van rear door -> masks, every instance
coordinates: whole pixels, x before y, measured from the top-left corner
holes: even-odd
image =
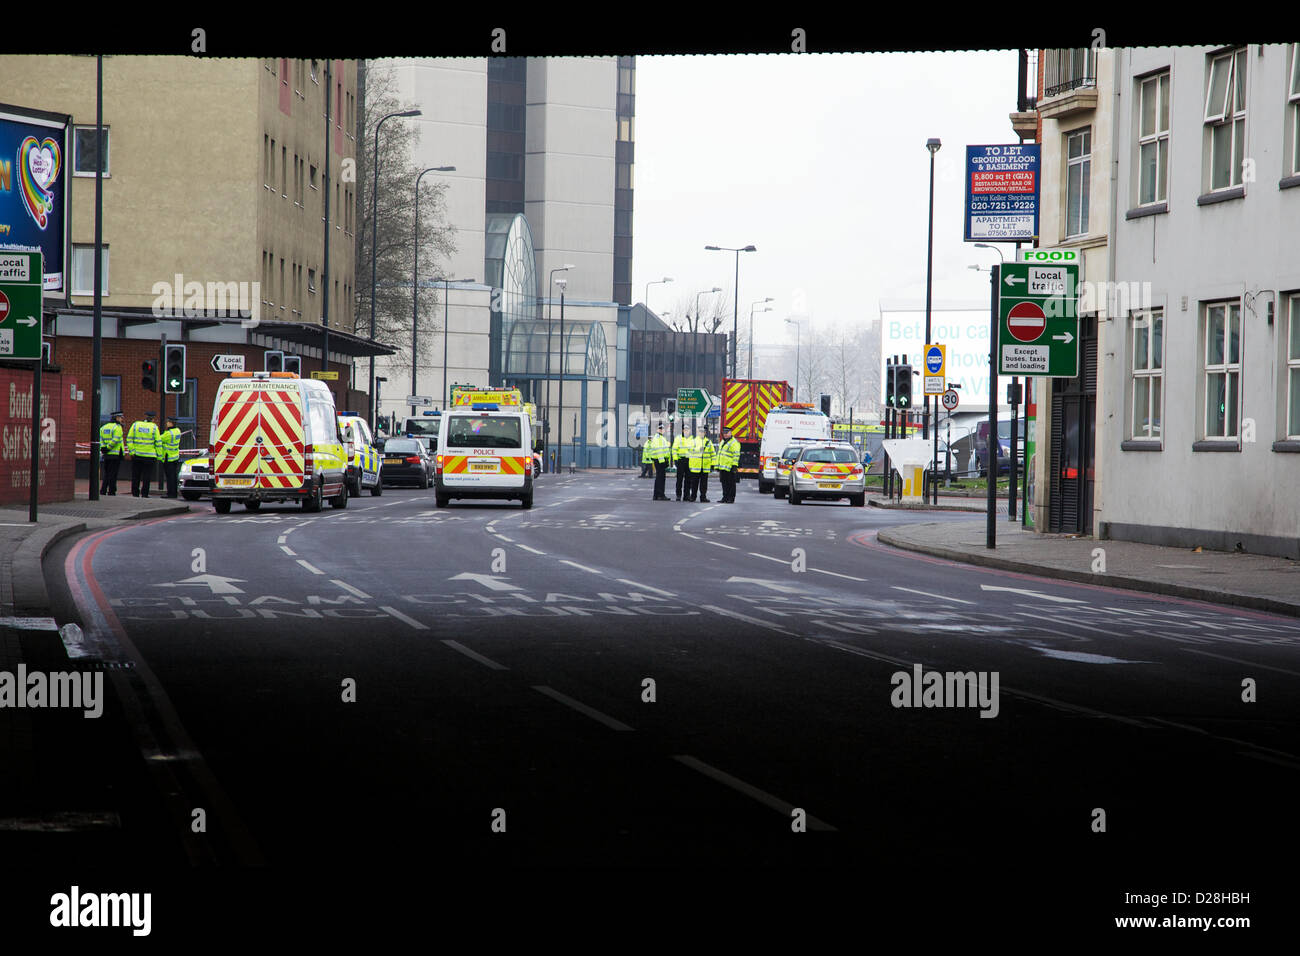
[[[296,384],[251,380],[224,383],[218,401],[217,428],[214,434],[214,470],[217,488],[221,490],[242,488],[276,490],[301,487],[305,481],[305,452],[302,399]]]

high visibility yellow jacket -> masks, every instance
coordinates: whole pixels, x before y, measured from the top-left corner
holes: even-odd
[[[643,450],[642,463],[666,461],[670,453],[670,447],[666,439],[659,433],[650,438]]]
[[[171,462],[179,460],[181,430],[176,426],[163,432],[159,439],[159,458],[165,462]]]
[[[718,471],[726,471],[738,466],[740,454],[740,443],[733,437],[719,445],[717,465]]]
[[[678,459],[688,457],[688,438],[683,434],[677,434],[673,441],[671,451],[671,458],[675,461]]]
[[[691,472],[701,472],[703,468],[703,448],[704,440],[698,436],[687,437],[686,443],[688,463],[688,467]]]
[[[158,458],[161,451],[161,437],[157,427],[152,421],[140,420],[132,424],[126,438],[126,450],[135,457],[146,458]]]
[[[100,434],[101,450],[104,455],[121,455],[123,450],[123,430],[120,424],[114,421],[110,421],[101,427]]]
[[[714,468],[716,456],[716,449],[714,443],[705,436],[703,439],[702,460],[702,471],[706,473]]]

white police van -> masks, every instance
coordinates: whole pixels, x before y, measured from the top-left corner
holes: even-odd
[[[468,406],[454,406],[443,414],[437,445],[435,496],[437,507],[446,507],[452,498],[470,498],[519,500],[524,508],[532,508],[534,465],[530,416],[522,406],[491,403],[475,403]]]

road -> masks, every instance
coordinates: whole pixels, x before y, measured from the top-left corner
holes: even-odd
[[[50,553],[45,567],[59,610],[84,622],[90,654],[135,665],[115,677],[149,773],[122,777],[123,818],[149,820],[132,852],[153,864],[324,866],[344,857],[360,866],[435,859],[439,867],[763,865],[853,868],[860,872],[947,875],[989,894],[980,873],[1012,872],[1022,892],[1069,886],[1052,905],[1105,917],[1125,891],[1158,888],[1262,891],[1264,847],[1295,838],[1300,620],[959,565],[896,551],[874,541],[881,526],[948,517],[824,503],[790,506],[743,485],[735,505],[650,501],[650,483],[623,474],[543,477],[534,508],[468,502],[435,509],[431,492],[394,489],[315,516],[288,505],[218,516],[209,509],[90,536]],[[984,678],[984,701],[904,696],[898,685],[921,669]],[[207,832],[182,825],[203,807]],[[1243,702],[1244,679],[1257,682],[1257,701]]]

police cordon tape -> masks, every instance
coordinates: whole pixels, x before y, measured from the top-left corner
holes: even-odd
[[[196,457],[206,457],[208,454],[208,448],[190,448],[186,449],[181,449],[179,453],[182,459]],[[91,444],[87,442],[76,442],[75,456],[79,458],[90,458],[90,452]]]

